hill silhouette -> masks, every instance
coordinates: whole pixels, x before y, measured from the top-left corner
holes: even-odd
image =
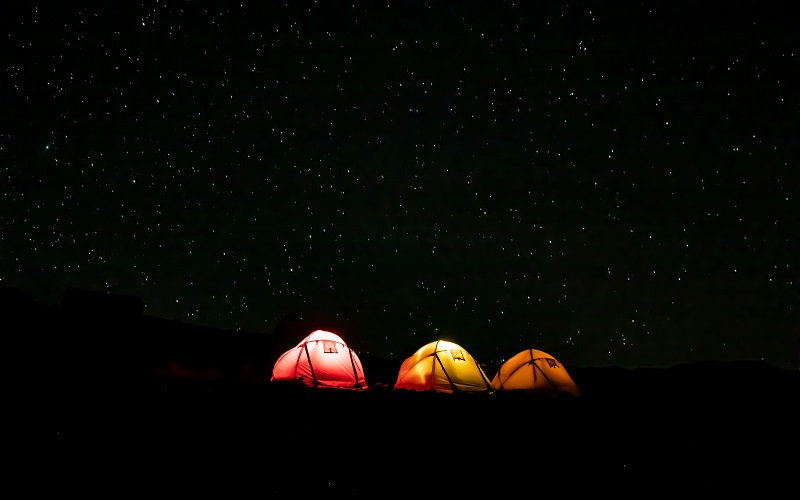
[[[2,360],[5,374],[4,407],[12,419],[4,428],[3,467],[14,480],[5,482],[1,496],[10,498],[75,493],[85,497],[109,497],[122,493],[157,497],[325,494],[370,497],[392,494],[453,494],[469,490],[506,495],[551,492],[564,495],[605,493],[639,498],[690,492],[727,495],[779,493],[793,487],[798,464],[800,374],[759,362],[701,362],[664,368],[566,367],[581,390],[581,398],[550,398],[516,394],[448,395],[391,390],[401,361],[359,352],[371,390],[360,392],[288,388],[269,384],[270,368],[276,357],[316,327],[289,312],[269,334],[217,329],[146,316],[139,298],[72,289],[65,292],[61,305],[41,304],[23,290],[0,288],[2,315]],[[49,481],[24,480],[33,474]]]

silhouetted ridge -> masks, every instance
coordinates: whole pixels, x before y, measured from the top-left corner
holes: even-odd
[[[115,317],[138,316],[143,314],[144,304],[142,299],[135,296],[116,294],[92,290],[75,288],[68,288],[63,291],[61,304],[67,311],[103,317]]]
[[[268,383],[274,363],[281,354],[294,346],[314,330],[328,328],[290,313],[281,319],[271,334],[221,329],[143,315],[143,304],[140,298],[72,288],[65,291],[60,305],[46,305],[34,300],[28,292],[14,288],[1,288],[0,303],[6,323],[1,332],[5,365],[22,385],[53,388],[54,377],[60,381],[59,389],[93,387],[99,384],[109,387],[155,381],[229,382],[262,385]],[[790,372],[761,361],[724,362],[708,361],[658,368],[627,369],[615,366],[598,368],[565,366],[587,400],[629,401],[688,400],[743,397],[752,399],[781,398],[788,394],[797,394],[799,372]],[[367,382],[372,387],[393,388],[402,359],[378,357],[355,349],[362,361]],[[500,363],[485,364],[488,377],[493,377]]]

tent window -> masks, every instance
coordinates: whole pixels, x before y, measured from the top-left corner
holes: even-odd
[[[331,340],[324,340],[323,343],[324,351],[322,352],[329,353],[337,353],[338,351],[337,352],[336,342]]]
[[[459,360],[464,361],[465,359],[464,355],[462,350],[450,350],[451,355],[454,360]]]
[[[546,360],[550,368],[554,368],[558,367],[558,365],[555,359],[551,358],[546,358]]]

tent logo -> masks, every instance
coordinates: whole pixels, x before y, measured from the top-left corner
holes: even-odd
[[[450,350],[450,354],[453,359],[453,360],[460,361],[465,361],[465,357],[463,351],[461,350]]]

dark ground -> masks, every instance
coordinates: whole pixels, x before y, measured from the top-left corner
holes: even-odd
[[[249,359],[215,358],[194,350],[194,358],[176,356],[178,341],[163,340],[186,325],[157,323],[141,318],[128,321],[128,332],[111,340],[100,332],[112,322],[109,315],[86,317],[30,302],[23,296],[6,290],[5,315],[15,327],[3,329],[4,423],[2,499],[70,497],[79,498],[279,498],[322,494],[342,497],[376,498],[409,494],[426,498],[510,495],[605,495],[641,498],[702,494],[723,497],[774,495],[793,498],[798,476],[800,374],[757,362],[697,363],[657,369],[588,368],[566,367],[584,394],[580,398],[501,394],[448,395],[391,390],[400,361],[361,356],[371,389],[361,392],[304,389],[264,383],[253,341],[237,340]],[[231,346],[215,345],[219,351],[233,352]],[[80,326],[85,335],[70,334]]]

